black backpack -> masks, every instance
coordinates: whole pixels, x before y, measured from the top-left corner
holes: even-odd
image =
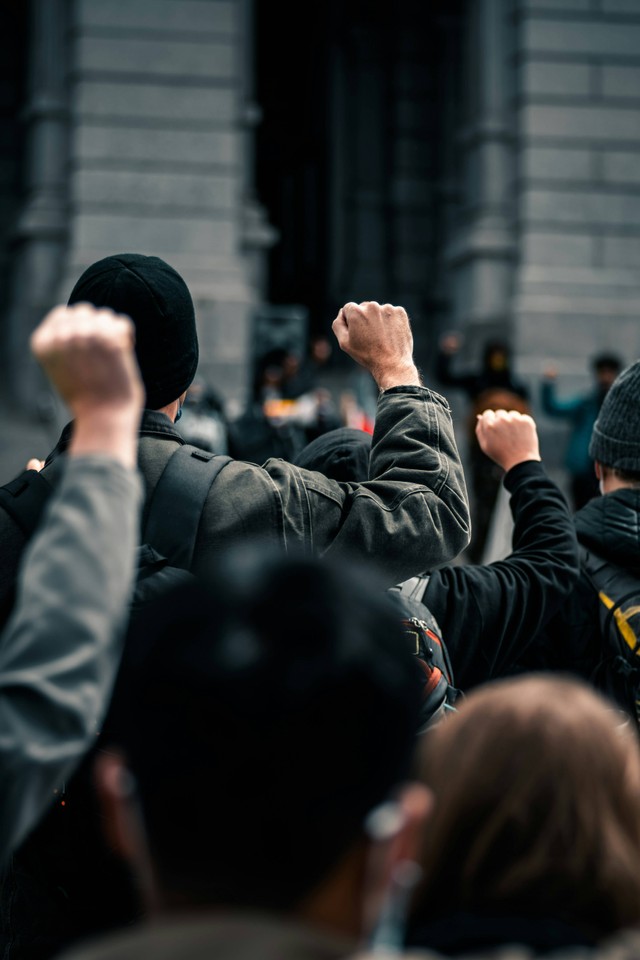
[[[390,589],[389,593],[394,597],[400,609],[401,620],[422,677],[422,703],[420,715],[420,732],[439,723],[449,711],[454,711],[456,700],[462,695],[455,686],[453,671],[447,649],[438,622],[429,609],[421,600],[429,578],[420,576]]]
[[[172,583],[186,579],[186,571],[191,569],[198,530],[203,508],[212,484],[231,458],[226,456],[217,456],[186,444],[179,447],[169,459],[154,490],[147,512],[138,558],[138,569],[132,604],[133,614],[153,596],[163,591]],[[31,537],[37,526],[53,489],[47,478],[37,471],[27,470],[0,489],[0,505],[12,518],[27,539]]]
[[[640,723],[640,570],[620,567],[605,560],[583,547],[581,551],[581,566],[598,596],[600,634],[602,642],[600,659],[592,675],[592,681],[597,688],[613,699],[629,713],[636,721]]]
[[[93,750],[89,753],[68,784],[62,785],[48,813],[13,856],[0,883],[0,954],[8,960],[15,957],[45,958],[58,953],[76,939],[131,923],[139,903],[131,871],[107,847],[100,828],[100,816],[93,788]],[[139,552],[137,578],[131,608],[132,622],[150,599],[192,576],[190,572],[201,514],[211,485],[231,458],[213,455],[187,445],[179,447],[169,460],[152,494]],[[53,488],[43,475],[29,470],[0,490],[0,502],[28,538],[33,533]],[[139,655],[134,646],[143,639],[134,629],[127,642],[111,704],[116,713],[122,679],[126,675],[128,662]]]

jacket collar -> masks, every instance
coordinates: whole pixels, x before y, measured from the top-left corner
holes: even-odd
[[[139,433],[141,437],[153,437],[161,439],[167,439],[182,445],[186,442],[177,431],[174,424],[166,414],[156,411],[144,409],[142,415]],[[59,441],[46,459],[45,465],[47,466],[61,454],[66,452],[71,440],[73,428],[73,420],[63,428]]]

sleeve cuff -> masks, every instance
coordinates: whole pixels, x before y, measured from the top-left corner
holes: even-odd
[[[437,403],[444,407],[447,411],[450,409],[449,404],[445,397],[427,387],[414,385],[398,385],[381,392],[380,396],[384,397],[397,394],[404,395],[411,395],[416,396],[424,400]]]
[[[503,479],[503,483],[506,489],[511,493],[520,482],[530,477],[541,476],[546,476],[546,472],[543,465],[542,461],[534,460],[528,460],[517,464],[506,473]]]

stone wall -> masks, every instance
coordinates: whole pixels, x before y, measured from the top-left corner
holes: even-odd
[[[258,297],[247,249],[247,207],[251,196],[245,163],[250,74],[247,68],[248,24],[244,17],[248,5],[236,0],[74,0],[70,25],[70,111],[69,244],[61,295],[67,292],[84,267],[98,258],[123,250],[162,256],[184,275],[195,299],[201,343],[201,374],[228,397],[243,396],[252,308]]]
[[[519,266],[517,270],[514,306],[516,341],[521,357],[521,369],[535,380],[546,360],[558,361],[561,387],[568,392],[586,387],[588,357],[599,351],[615,351],[627,362],[640,355],[640,3],[636,0],[521,0],[517,5],[516,91],[518,163],[517,172]]]

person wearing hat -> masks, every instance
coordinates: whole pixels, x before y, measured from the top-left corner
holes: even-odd
[[[588,679],[618,700],[618,695],[605,676],[612,658],[604,642],[600,616],[602,603],[599,579],[593,574],[597,566],[608,571],[612,579],[607,594],[616,601],[620,590],[615,585],[631,575],[631,587],[640,568],[640,360],[634,362],[617,377],[604,399],[591,434],[589,451],[601,495],[592,499],[574,515],[575,530],[582,552],[580,576],[562,608],[532,645],[526,665],[533,668],[569,671]],[[637,593],[640,597],[640,577],[637,581]],[[620,706],[626,709],[629,705],[620,700]]]
[[[412,358],[412,334],[403,308],[369,302],[345,304],[332,325],[340,347],[371,372],[381,392],[368,476],[363,483],[343,484],[280,460],[269,460],[264,466],[228,459],[211,485],[201,513],[193,559],[187,566],[194,572],[208,571],[229,548],[258,539],[264,546],[376,561],[386,585],[453,558],[469,543],[469,514],[464,478],[447,401],[423,385]],[[172,267],[160,259],[131,253],[104,258],[88,268],[75,285],[68,301],[109,308],[132,319],[135,329],[136,353],[146,394],[138,447],[138,463],[146,493],[142,522],[142,543],[155,546],[146,526],[151,501],[164,469],[184,442],[174,425],[198,365],[198,344],[194,308],[186,283]],[[100,898],[66,847],[57,846],[52,856],[65,863],[64,880],[59,869],[44,871],[42,851],[32,836],[32,861],[23,847],[18,853],[27,880],[18,897],[5,882],[0,894],[0,944],[15,940],[17,949],[32,950],[31,956],[51,956],[62,944],[112,922],[121,905]],[[26,539],[14,520],[0,506],[0,604],[10,595],[16,567]],[[63,475],[75,425],[69,423],[41,473],[55,488]],[[174,484],[175,515],[182,515],[188,483],[187,469],[216,468],[203,451],[199,462],[186,458],[184,485]],[[38,892],[31,891],[29,876],[37,881]]]
[[[321,553],[366,555],[378,563],[389,584],[455,557],[469,541],[469,514],[463,470],[455,442],[449,406],[442,397],[423,386],[412,357],[413,342],[408,317],[402,308],[370,302],[344,305],[332,326],[341,348],[372,373],[380,390],[377,427],[372,450],[370,481],[350,487],[323,481],[281,460],[270,460],[263,466],[231,460],[214,480],[204,507],[194,553],[193,568],[207,567],[219,551],[252,536],[280,547],[298,546]],[[135,326],[136,353],[147,395],[139,445],[139,465],[145,482],[148,506],[158,480],[172,454],[184,442],[174,426],[198,365],[198,339],[192,298],[182,277],[168,264],[157,257],[128,253],[104,258],[88,268],[73,288],[68,303],[86,302],[131,316]],[[0,510],[0,537],[4,548],[0,560],[0,601],[7,595],[24,539],[14,523]],[[45,462],[44,476],[56,485],[74,427],[69,424]]]

